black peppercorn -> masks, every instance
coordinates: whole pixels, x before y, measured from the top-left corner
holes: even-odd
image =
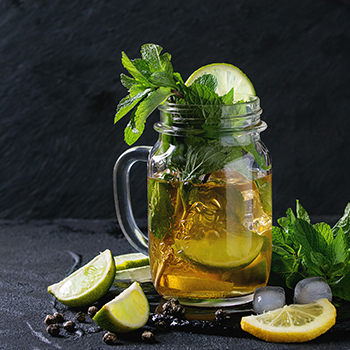
[[[77,321],[83,323],[81,322],[85,322],[85,314],[83,312],[79,311],[75,316],[75,318]]]
[[[92,306],[91,307],[90,306],[88,310],[88,314],[92,319],[98,311],[98,308],[96,306]]]
[[[56,319],[55,317],[51,315],[47,315],[44,321],[45,324],[47,325],[54,324],[56,323]]]
[[[155,343],[157,341],[155,335],[150,331],[144,331],[141,336],[142,340],[147,343]]]
[[[226,318],[226,312],[222,309],[218,309],[215,313],[215,318],[216,320],[220,320],[220,321]]]
[[[51,324],[47,327],[46,331],[52,336],[57,337],[59,334],[60,330],[60,326],[56,324]]]
[[[117,338],[116,334],[110,332],[106,332],[108,333],[105,333],[102,340],[103,340],[103,342],[109,345],[112,345],[116,343],[117,339]]]
[[[69,332],[74,332],[75,328],[75,323],[72,321],[68,321],[64,323],[63,326],[64,329]]]
[[[154,324],[154,325],[157,329],[162,331],[166,330],[168,325],[166,321],[161,319],[157,321]]]
[[[61,313],[57,312],[55,313],[54,313],[53,317],[55,318],[57,323],[63,323],[64,319],[64,317]]]

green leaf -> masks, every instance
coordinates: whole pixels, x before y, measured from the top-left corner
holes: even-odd
[[[222,100],[225,105],[229,105],[234,103],[234,89],[233,87],[230,91],[225,94],[226,95],[221,96]]]
[[[348,247],[350,247],[350,203],[348,203],[346,207],[343,215],[340,219],[334,226],[335,227],[332,228],[334,235],[336,235],[339,228],[342,228],[344,235],[345,235]]]
[[[335,264],[348,262],[349,260],[349,246],[347,245],[346,238],[342,229],[343,228],[339,228],[337,236],[334,239],[331,243],[330,247],[332,258],[333,256],[333,263]]]
[[[133,78],[128,76],[123,73],[120,76],[120,78],[122,85],[128,89],[130,89],[134,84],[138,84],[137,83],[136,79]]]
[[[126,96],[125,98],[121,100],[117,107],[117,108],[114,121],[115,123],[118,121],[130,111],[151,91],[150,89],[146,89],[131,97],[130,95]]]
[[[170,195],[171,185],[170,183],[158,181],[154,179],[150,179],[148,185],[148,204],[149,202],[148,218],[149,228],[152,235],[160,240],[166,235],[164,234],[170,233],[172,226],[172,217],[175,211],[173,204],[172,206]]]
[[[158,86],[168,87],[172,87],[175,89],[177,88],[176,84],[173,79],[171,75],[164,71],[157,71],[152,74],[149,79],[152,83]]]
[[[312,225],[306,221],[301,219],[296,218],[294,224],[294,229],[293,236],[295,241],[302,245],[302,246],[306,251],[308,253],[312,251],[320,253],[325,254],[327,250],[327,243],[324,237],[318,233]]]
[[[161,62],[161,63],[163,70],[164,71],[170,75],[173,75],[173,67],[171,63],[171,55],[168,53],[164,53],[164,54],[160,56]]]
[[[296,200],[296,208],[297,218],[307,221],[309,223],[310,223],[310,219],[308,214],[306,210],[302,207],[299,201],[300,200]]]
[[[318,223],[317,223],[314,225],[313,226],[317,232],[323,236],[327,243],[327,245],[331,244],[333,241],[333,235],[331,227],[327,224],[322,222]]]
[[[143,60],[147,62],[149,66],[152,73],[163,70],[162,62],[160,56],[160,52],[162,51],[162,47],[158,45],[154,44],[146,44],[141,47],[141,55]]]
[[[136,142],[141,135],[145,127],[145,123],[149,115],[161,104],[169,97],[172,93],[170,88],[161,87],[154,91],[150,92],[146,98],[138,105],[134,117],[134,123],[128,125],[124,133],[127,144],[131,145]]]
[[[270,182],[263,179],[258,179],[254,181],[254,182],[257,188],[262,205],[265,212],[268,213],[272,211],[272,187]]]
[[[193,83],[194,84],[198,84],[207,86],[209,89],[215,91],[217,87],[218,82],[215,76],[211,74],[203,74],[203,75],[197,78]]]
[[[140,65],[140,60],[137,60],[131,61],[125,53],[126,52],[122,52],[122,63],[125,69],[134,77],[136,81],[146,86],[147,87],[153,87],[153,83],[152,85],[148,80],[148,79],[140,69],[139,71]],[[136,67],[139,66],[139,68]]]

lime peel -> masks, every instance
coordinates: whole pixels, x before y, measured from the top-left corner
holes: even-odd
[[[114,258],[116,267],[116,271],[119,271],[127,269],[140,267],[144,266],[149,265],[149,258],[148,256],[141,253],[128,253],[130,254],[126,254],[115,256]]]
[[[150,310],[148,301],[142,289],[138,283],[134,282],[130,287],[126,289],[115,298],[103,306],[96,314],[93,319],[100,327],[108,331],[118,333],[123,333],[133,331],[140,328],[145,325],[148,320]]]
[[[220,97],[229,92],[234,87],[234,95],[239,94],[256,95],[255,90],[253,85],[247,76],[237,67],[230,64],[224,63],[214,63],[207,65],[203,66],[197,70],[189,77],[185,83],[185,85],[189,86],[198,78],[205,74],[211,74],[215,76],[218,82],[216,89],[216,91]]]
[[[76,271],[71,274],[60,282],[50,285],[47,290],[51,294],[55,296],[58,301],[67,306],[75,307],[88,305],[101,298],[109,289],[113,283],[115,275],[115,265],[113,256],[110,250],[107,249]]]

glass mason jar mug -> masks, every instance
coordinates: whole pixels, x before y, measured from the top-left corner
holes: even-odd
[[[266,285],[269,276],[271,261],[271,250],[272,210],[271,161],[268,150],[261,141],[260,134],[268,126],[260,118],[261,111],[259,97],[246,95],[241,102],[233,105],[179,105],[167,103],[160,106],[160,121],[153,126],[159,133],[159,139],[153,147],[134,147],[123,153],[117,161],[114,170],[114,193],[118,220],[125,236],[135,249],[149,255],[153,284],[158,293],[166,298],[175,297],[185,304],[204,306],[220,306],[240,304],[250,301],[255,288]],[[132,214],[128,184],[130,167],[137,161],[146,161],[148,165],[148,237],[143,234],[136,224]]]

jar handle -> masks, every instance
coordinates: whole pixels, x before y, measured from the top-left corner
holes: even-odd
[[[114,197],[116,212],[119,224],[124,235],[130,244],[138,251],[148,256],[148,238],[140,229],[137,225],[134,217],[131,204],[129,180],[130,169],[136,162],[140,161],[147,162],[148,160],[149,154],[152,147],[146,146],[140,146],[131,148],[124,152],[116,161],[113,172],[113,185]]]

